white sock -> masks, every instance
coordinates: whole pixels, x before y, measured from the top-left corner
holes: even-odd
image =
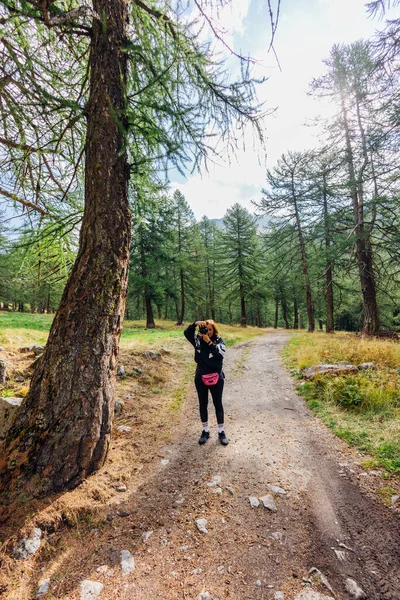
[[[220,433],[224,431],[224,424],[220,425],[218,425],[218,433]]]
[[[206,423],[202,423],[203,427],[203,429],[205,432],[209,432],[209,426],[207,421]]]

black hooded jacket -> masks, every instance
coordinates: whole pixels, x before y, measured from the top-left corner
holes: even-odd
[[[208,345],[202,338],[200,335],[195,333],[196,323],[193,323],[185,329],[184,334],[188,341],[194,346],[195,350],[194,359],[197,365],[196,375],[197,374],[221,373],[226,347],[223,339],[215,334],[211,338],[212,344]]]

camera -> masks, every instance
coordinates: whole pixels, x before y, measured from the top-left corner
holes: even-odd
[[[207,327],[203,326],[201,327],[199,327],[199,333],[200,333],[204,335],[208,334],[208,330]]]

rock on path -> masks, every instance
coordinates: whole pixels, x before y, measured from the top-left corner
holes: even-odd
[[[97,600],[102,591],[104,586],[99,582],[89,580],[85,580],[81,582],[81,593],[80,600]]]

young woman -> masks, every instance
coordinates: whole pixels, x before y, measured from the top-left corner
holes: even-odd
[[[188,326],[184,333],[185,337],[195,347],[195,353],[194,358],[197,365],[195,376],[195,384],[199,400],[200,417],[203,425],[203,430],[199,440],[199,444],[205,444],[210,437],[208,421],[208,390],[210,390],[214,405],[218,424],[218,434],[220,443],[225,446],[229,443],[224,430],[224,411],[222,403],[222,396],[224,384],[224,375],[222,369],[223,361],[226,349],[224,341],[218,334],[218,330],[217,326],[213,320],[206,321],[198,321]],[[199,333],[195,333],[197,326],[199,329]]]

